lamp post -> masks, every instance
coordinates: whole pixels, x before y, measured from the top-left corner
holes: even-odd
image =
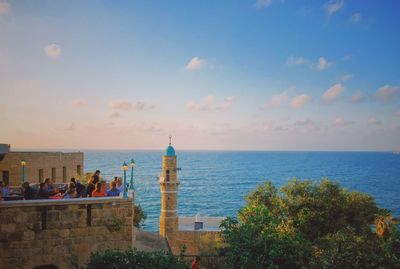
[[[133,180],[133,171],[135,166],[135,162],[134,159],[131,159],[130,165],[131,167],[131,174],[130,185],[129,189],[133,192],[134,191]]]
[[[21,160],[22,172],[22,183],[26,182],[25,181],[25,170],[26,162],[25,160]]]
[[[128,198],[126,186],[126,172],[128,168],[127,164],[126,163],[125,161],[122,166],[122,169],[124,172],[123,189],[124,187],[123,192],[123,198]]]

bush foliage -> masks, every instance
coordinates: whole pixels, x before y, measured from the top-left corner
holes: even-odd
[[[130,249],[125,251],[115,250],[107,250],[103,252],[98,252],[92,253],[86,267],[88,269],[97,269],[101,268],[114,269],[170,269],[172,268],[177,269],[187,269],[190,267],[183,262],[179,261],[176,257],[170,254],[161,251],[155,252],[147,252],[139,251],[135,249]]]
[[[375,233],[373,225],[376,218],[390,216],[389,211],[378,207],[371,196],[357,192],[352,192],[340,187],[340,185],[327,179],[318,182],[309,180],[301,181],[294,179],[279,190],[270,182],[258,188],[246,197],[246,205],[238,212],[238,218],[228,218],[220,225],[223,229],[222,240],[227,246],[225,250],[227,256],[228,268],[365,268],[400,268],[400,234],[395,224],[387,226],[388,230],[385,236],[379,236]]]

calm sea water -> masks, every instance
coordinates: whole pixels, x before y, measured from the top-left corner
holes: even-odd
[[[371,194],[380,206],[390,209],[396,216],[400,216],[400,154],[368,152],[250,152],[196,151],[178,151],[178,166],[182,169],[179,175],[181,182],[178,201],[178,214],[182,216],[192,216],[198,213],[205,216],[234,216],[238,210],[245,204],[243,197],[257,186],[267,180],[271,180],[277,186],[284,185],[288,180],[294,177],[301,179],[321,179],[325,177],[338,181],[346,188]],[[161,171],[162,151],[85,151],[85,171],[100,169],[104,178],[109,181],[113,176],[122,176],[121,164],[134,158],[137,165],[134,174],[134,182],[136,190],[135,201],[142,206],[148,215],[144,228],[153,231],[157,231],[161,204],[160,193],[157,177]]]

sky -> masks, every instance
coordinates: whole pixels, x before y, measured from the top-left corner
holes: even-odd
[[[9,143],[14,148],[133,149],[162,149],[167,146],[169,134],[176,149],[217,150],[309,150],[400,151],[400,33],[399,1],[346,0],[324,1],[281,0],[205,1],[110,1],[0,0],[0,143]]]

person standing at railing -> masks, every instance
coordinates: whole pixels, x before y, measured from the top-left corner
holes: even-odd
[[[194,269],[200,269],[200,257],[198,256],[197,255],[193,261],[192,260],[191,268]]]
[[[102,189],[102,183],[98,182],[95,187],[95,191],[94,189],[91,195],[91,197],[102,197],[106,196],[103,190]]]

